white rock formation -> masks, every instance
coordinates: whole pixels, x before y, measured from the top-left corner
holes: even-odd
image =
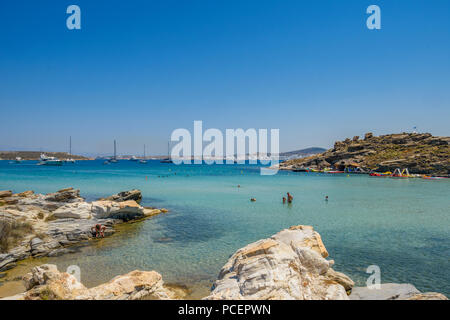
[[[136,270],[124,275],[119,276],[106,283],[93,288],[88,289],[73,276],[65,272],[59,272],[55,265],[47,264],[32,268],[31,272],[23,277],[27,291],[21,294],[5,298],[0,300],[133,300],[150,299],[165,300],[169,299],[180,298],[176,293],[165,287],[161,275],[154,271],[140,271]]]
[[[91,209],[92,205],[88,203],[84,202],[77,202],[73,203],[69,203],[64,205],[53,211],[53,216],[56,218],[64,218],[85,219],[90,219],[91,217]]]
[[[117,202],[108,200],[101,200],[99,201],[92,202],[92,214],[95,218],[104,219],[108,218],[121,219],[132,219],[144,216],[144,208],[137,203],[137,202],[133,200],[129,200],[121,202]]]
[[[228,261],[222,269],[210,295],[204,299],[260,299],[264,300],[271,299],[289,300],[293,299],[304,300],[349,300],[344,286],[352,288],[353,282],[350,278],[331,269],[332,262],[325,259],[328,255],[319,235],[311,226],[296,226],[283,230],[270,238],[258,241],[238,250]]]
[[[64,250],[65,246],[74,244],[94,237],[95,233],[91,230],[95,225],[99,224],[105,227],[104,236],[111,235],[114,231],[113,225],[122,222],[152,216],[166,211],[157,209],[145,208],[141,206],[134,200],[121,201],[125,199],[142,199],[141,191],[137,190],[126,191],[110,197],[117,200],[96,201],[92,203],[85,202],[79,195],[79,191],[72,188],[67,188],[47,195],[39,194],[30,191],[14,194],[10,191],[0,191],[0,222],[11,224],[17,223],[31,225],[32,231],[27,231],[15,245],[4,252],[0,251],[0,272],[16,267],[16,262],[31,256],[55,256],[71,252],[71,250]]]

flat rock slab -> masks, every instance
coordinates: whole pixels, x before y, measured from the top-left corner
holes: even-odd
[[[370,289],[366,287],[354,287],[350,296],[349,295],[350,300],[394,300],[407,299],[417,294],[420,294],[420,291],[411,284],[403,284],[387,283],[381,285],[380,289]]]

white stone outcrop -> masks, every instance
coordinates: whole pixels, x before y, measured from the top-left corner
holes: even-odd
[[[330,271],[332,262],[325,259],[329,255],[321,240],[320,235],[310,226],[295,226],[288,229],[283,230],[270,238],[254,242],[239,250],[232,256],[221,270],[218,279],[215,283],[212,291],[206,299],[249,299],[266,300],[270,299],[289,300],[295,299],[300,300],[349,300],[344,286],[350,287],[354,284],[349,278],[342,274]]]
[[[79,190],[71,188],[66,188],[50,194],[35,194],[32,190],[14,194],[10,191],[0,191],[0,223],[30,225],[32,231],[28,230],[19,241],[15,242],[15,247],[9,248],[4,252],[0,251],[0,272],[16,267],[16,262],[31,256],[56,256],[72,252],[74,250],[65,250],[65,246],[88,240],[97,235],[91,229],[98,224],[102,226],[104,236],[111,235],[114,231],[113,225],[131,220],[153,216],[165,211],[152,208],[145,208],[132,199],[142,200],[142,193],[138,190],[125,191],[110,197],[112,200],[97,201],[90,203],[81,198]]]
[[[24,293],[9,297],[0,300],[139,300],[143,299],[162,300],[180,298],[176,293],[165,287],[161,275],[154,271],[140,271],[136,270],[124,275],[119,276],[104,284],[88,289],[82,284],[72,275],[65,272],[59,272],[55,265],[47,264],[32,268],[31,272],[25,275],[23,278],[27,291]]]
[[[53,211],[53,217],[58,218],[64,218],[85,219],[90,219],[92,216],[92,210],[91,212],[92,205],[88,203],[84,202],[76,202],[74,203],[69,203],[64,205]]]
[[[103,219],[110,218],[119,219],[123,219],[127,220],[142,217],[144,216],[144,207],[140,206],[137,202],[133,200],[129,200],[121,202],[118,202],[106,200],[100,200],[92,203],[92,215],[96,218]]]

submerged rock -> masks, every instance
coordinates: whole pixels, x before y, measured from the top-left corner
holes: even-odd
[[[352,281],[344,275],[338,277],[336,272],[330,272],[332,262],[326,260],[328,253],[322,242],[319,234],[310,226],[295,226],[288,229],[283,230],[270,238],[258,241],[238,250],[228,261],[221,270],[218,279],[215,283],[211,293],[206,299],[251,299],[264,300],[271,299],[290,300],[294,299],[301,300],[349,300],[345,289],[342,283],[348,287],[352,287]]]

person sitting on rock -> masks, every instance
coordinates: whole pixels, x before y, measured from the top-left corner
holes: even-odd
[[[95,237],[97,238],[102,237],[103,239],[104,235],[104,232],[106,228],[106,227],[100,224],[96,224],[95,226],[91,228],[91,232],[94,233],[95,231]]]

